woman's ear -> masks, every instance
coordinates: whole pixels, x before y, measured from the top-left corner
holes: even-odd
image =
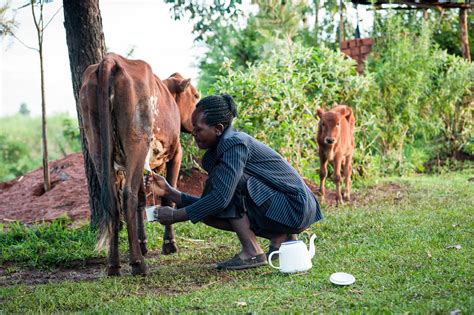
[[[225,128],[224,128],[223,124],[219,123],[213,128],[215,128],[216,134],[217,136],[221,136],[222,135]]]

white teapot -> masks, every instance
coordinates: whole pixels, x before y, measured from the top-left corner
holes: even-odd
[[[274,268],[278,269],[282,272],[286,273],[290,273],[301,272],[309,270],[312,266],[311,260],[315,253],[314,241],[317,236],[313,234],[310,239],[310,243],[309,252],[303,241],[300,240],[283,242],[279,250],[271,253],[268,257],[268,261],[270,265]],[[271,259],[274,254],[279,254],[279,258],[280,266],[274,266]]]

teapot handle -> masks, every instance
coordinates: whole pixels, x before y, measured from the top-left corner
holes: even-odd
[[[268,257],[268,262],[270,266],[276,269],[280,269],[280,266],[275,266],[272,264],[272,260],[271,259],[274,254],[277,254],[281,252],[279,251],[273,251]]]

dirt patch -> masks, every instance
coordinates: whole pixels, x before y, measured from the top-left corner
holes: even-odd
[[[0,286],[25,285],[35,285],[49,283],[61,282],[66,280],[71,281],[85,281],[98,279],[105,276],[105,258],[94,258],[84,261],[77,261],[69,262],[67,267],[63,267],[46,270],[29,269],[19,270],[15,269],[15,266],[8,263],[0,267]]]
[[[42,168],[36,170],[28,173],[23,176],[0,185],[0,221],[9,222],[9,221],[18,220],[24,223],[33,223],[37,221],[50,221],[66,214],[73,220],[88,219],[90,215],[88,199],[88,193],[83,164],[83,159],[81,154],[72,154],[60,160],[50,162],[50,178],[52,185],[52,189],[45,193],[43,186],[43,177]]]
[[[73,221],[86,222],[90,216],[87,182],[86,183],[82,154],[78,153],[69,155],[62,159],[50,162],[51,178],[52,189],[45,194],[43,184],[43,173],[41,168],[7,182],[0,183],[0,222],[7,222],[18,221],[28,224],[44,221],[48,222],[65,215],[69,216]],[[178,185],[178,189],[187,193],[200,196],[207,176],[195,168],[189,173],[181,173]]]

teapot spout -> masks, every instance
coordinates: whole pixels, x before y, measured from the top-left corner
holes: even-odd
[[[315,254],[315,246],[314,242],[316,238],[316,236],[317,235],[313,234],[310,239],[309,249],[309,253],[310,259],[311,257],[312,259]]]

